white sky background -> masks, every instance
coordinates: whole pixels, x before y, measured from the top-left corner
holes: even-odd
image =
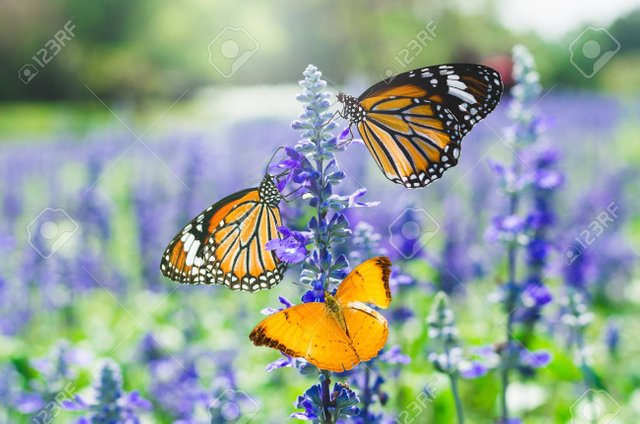
[[[618,17],[640,6],[640,0],[496,0],[500,21],[507,27],[516,33],[534,31],[544,38],[551,40],[557,39],[569,32],[574,31],[580,32],[587,25],[605,26],[611,23]],[[486,4],[486,0],[475,2],[457,0],[459,10],[468,10],[473,13],[479,9],[483,9]]]

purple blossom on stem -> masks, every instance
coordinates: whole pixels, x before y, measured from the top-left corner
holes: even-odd
[[[542,307],[552,301],[552,295],[543,283],[548,254],[550,248],[548,231],[554,222],[553,206],[553,194],[562,182],[562,176],[554,168],[557,161],[556,151],[541,146],[538,142],[541,121],[535,114],[534,107],[541,90],[533,58],[524,46],[515,46],[513,50],[514,67],[513,72],[516,83],[511,92],[513,97],[508,114],[515,124],[506,132],[513,156],[510,165],[496,164],[491,165],[507,200],[507,212],[495,218],[486,235],[490,241],[501,241],[506,248],[508,274],[500,295],[507,318],[506,331],[506,341],[500,351],[501,363],[500,370],[502,387],[500,392],[501,422],[512,420],[507,403],[507,394],[511,369],[518,368],[526,374],[538,367],[532,367],[533,357],[522,354],[523,345],[514,338],[516,324],[523,323],[525,336],[534,332],[534,326],[541,315]],[[518,253],[525,248],[527,276],[522,280],[517,274]],[[523,215],[523,205],[526,201],[531,203],[530,210]]]
[[[68,410],[85,411],[90,415],[79,419],[79,422],[90,422],[94,424],[110,424],[116,422],[126,424],[139,424],[139,419],[135,411],[151,409],[151,403],[139,395],[137,391],[127,393],[123,391],[119,365],[107,360],[102,366],[95,384],[96,398],[95,402],[88,402],[78,395],[72,400],[63,401],[63,407]]]
[[[269,241],[266,244],[266,250],[275,250],[277,257],[281,260],[289,264],[302,262],[305,258],[308,252],[306,246],[310,241],[309,236],[305,233],[291,230],[285,226],[281,226],[277,229],[283,236],[282,240],[277,238]]]
[[[432,343],[430,348],[429,359],[435,369],[448,375],[453,396],[455,402],[457,419],[460,423],[464,422],[464,414],[458,388],[458,381],[461,374],[460,367],[465,361],[462,348],[459,346],[458,337],[458,330],[455,324],[455,319],[453,311],[449,308],[449,302],[447,294],[440,290],[435,297],[429,315],[426,320],[428,325],[428,336]],[[473,373],[470,372],[466,375],[473,377]]]

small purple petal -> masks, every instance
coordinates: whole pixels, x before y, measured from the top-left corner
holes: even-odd
[[[547,351],[542,350],[538,351],[531,352],[526,350],[522,350],[520,354],[520,360],[523,365],[528,366],[534,368],[539,368],[547,366],[552,360],[552,355]]]
[[[472,379],[480,377],[485,375],[488,371],[488,367],[481,363],[476,361],[463,361],[459,367],[460,375],[464,378],[468,379]]]

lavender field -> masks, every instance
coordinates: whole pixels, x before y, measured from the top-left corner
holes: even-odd
[[[343,119],[322,128],[324,146],[337,161],[333,212],[344,225],[329,259],[341,272],[372,256],[388,255],[393,263],[391,278],[392,304],[383,314],[389,321],[389,340],[379,356],[349,372],[331,375],[333,420],[358,423],[430,423],[466,422],[475,423],[634,423],[638,416],[639,347],[634,338],[640,303],[640,288],[635,267],[639,237],[637,217],[640,101],[636,98],[572,91],[538,84],[533,59],[523,48],[515,50],[515,85],[494,112],[465,138],[460,164],[426,189],[410,190],[386,181],[358,140],[341,149]],[[185,223],[220,197],[259,183],[269,158],[279,145],[294,147],[317,118],[321,122],[335,110],[333,94],[326,94],[319,74],[309,67],[305,74],[308,94],[301,103],[287,96],[285,109],[314,110],[316,115],[240,119],[218,124],[214,133],[185,128],[154,131],[119,121],[117,108],[106,127],[79,139],[70,136],[16,143],[9,136],[0,145],[1,200],[0,254],[0,422],[279,423],[304,419],[320,423],[326,407],[315,394],[319,371],[299,361],[251,344],[248,336],[266,308],[281,308],[281,302],[297,303],[318,288],[300,278],[302,264],[291,264],[283,282],[273,289],[252,293],[233,292],[221,286],[181,286],[161,276],[159,262],[169,240]],[[284,223],[291,229],[306,230],[311,214],[307,197],[281,204]]]

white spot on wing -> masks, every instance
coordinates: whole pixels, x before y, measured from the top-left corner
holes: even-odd
[[[449,87],[449,93],[454,96],[468,103],[474,104],[477,103],[475,97],[471,94],[456,87]]]
[[[188,250],[187,256],[185,262],[186,266],[193,266],[200,244],[200,240],[193,240]]]

